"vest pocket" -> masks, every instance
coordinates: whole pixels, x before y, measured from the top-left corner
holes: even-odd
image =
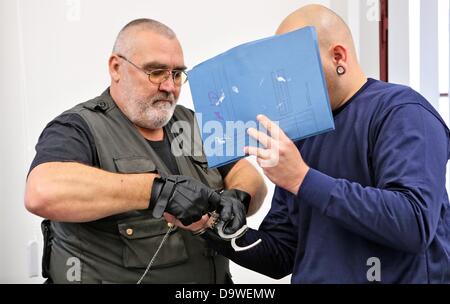
[[[123,265],[127,268],[146,268],[162,241],[168,229],[167,222],[163,219],[142,218],[140,219],[129,219],[118,223],[118,227],[122,241],[124,242],[123,253]],[[176,229],[170,233],[155,259],[151,269],[163,268],[183,263],[188,260],[188,256],[183,238]]]

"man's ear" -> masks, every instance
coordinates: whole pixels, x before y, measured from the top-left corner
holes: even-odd
[[[346,69],[347,69],[348,61],[347,63],[348,57],[348,52],[346,47],[342,45],[335,45],[331,47],[331,52],[333,63],[336,67],[341,66],[342,66]]]
[[[112,54],[109,59],[108,63],[109,67],[109,71],[112,81],[117,82],[120,80],[120,76],[119,69],[120,65],[119,62],[119,58],[117,55],[113,54]]]

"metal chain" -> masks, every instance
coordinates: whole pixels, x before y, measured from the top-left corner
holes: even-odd
[[[149,263],[144,273],[141,277],[136,284],[141,284],[142,281],[145,277],[149,271],[154,261],[163,245],[167,239],[170,233],[171,233],[175,226],[171,224],[169,224],[169,228],[160,244],[152,258]]]

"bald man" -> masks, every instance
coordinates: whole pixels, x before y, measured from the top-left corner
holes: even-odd
[[[26,208],[31,212],[47,219],[42,226],[44,237],[43,276],[56,283],[230,283],[228,259],[218,255],[201,238],[179,229],[173,229],[162,217],[164,212],[176,217],[184,224],[189,225],[214,209],[233,203],[249,208],[249,214],[256,212],[264,198],[266,189],[262,178],[253,166],[244,160],[217,170],[208,168],[201,144],[194,141],[196,129],[193,112],[176,104],[186,77],[182,48],[174,32],[164,24],[150,19],[138,19],[129,23],[120,31],[109,60],[110,86],[102,95],[68,110],[48,124],[40,137],[27,182],[25,197]],[[181,155],[177,150],[182,145]]]
[[[445,186],[446,166],[449,155],[449,130],[435,109],[420,95],[410,88],[369,79],[364,74],[358,62],[353,41],[349,29],[342,19],[329,9],[314,4],[299,9],[286,18],[277,30],[278,35],[307,26],[314,26],[317,30],[320,46],[320,53],[326,78],[336,129],[332,132],[294,143],[264,115],[257,118],[273,136],[268,136],[251,128],[248,133],[266,148],[246,147],[247,153],[255,156],[268,178],[277,185],[270,210],[258,231],[251,230],[237,242],[243,247],[261,238],[263,242],[249,251],[237,253],[230,249],[229,245],[215,240],[211,234],[205,235],[218,250],[239,264],[274,278],[281,278],[292,273],[291,283],[450,283],[450,207]]]

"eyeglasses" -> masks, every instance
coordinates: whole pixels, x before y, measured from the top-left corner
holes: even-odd
[[[120,58],[126,61],[133,66],[138,69],[147,74],[149,81],[155,84],[160,84],[164,82],[171,76],[172,79],[175,85],[179,87],[186,83],[187,79],[187,73],[183,70],[158,69],[155,69],[148,71],[138,66],[129,60],[124,56],[120,55],[116,55]]]

